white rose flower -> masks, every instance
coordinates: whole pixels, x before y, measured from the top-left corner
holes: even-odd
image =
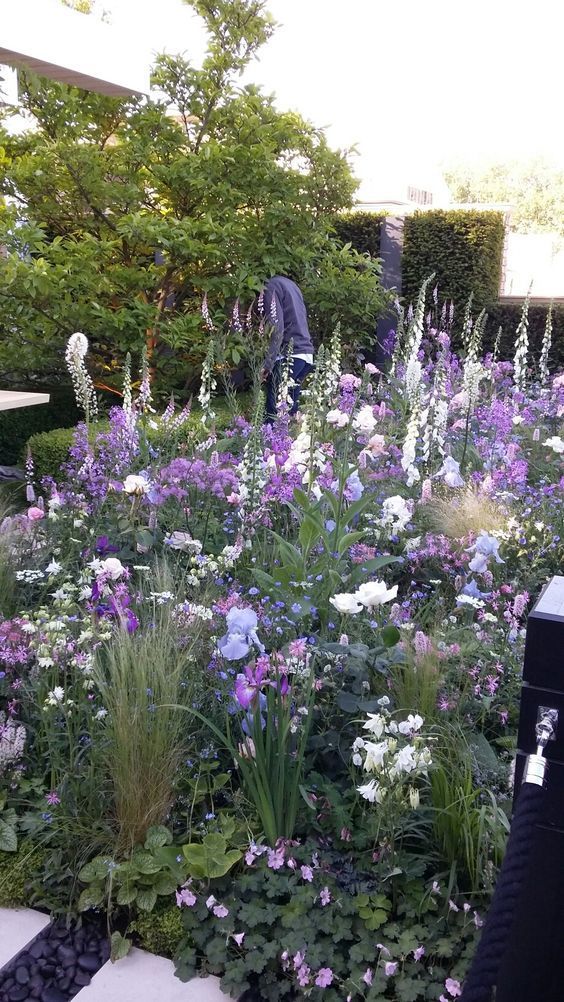
[[[124,492],[129,495],[141,496],[147,493],[150,488],[150,484],[146,477],[139,475],[129,475],[124,479],[123,488]]]
[[[557,436],[553,436],[544,442],[544,445],[552,449],[556,453],[561,455],[564,451],[564,441],[561,437]]]
[[[373,409],[370,405],[366,404],[358,411],[353,421],[353,427],[358,433],[369,435],[374,431],[377,423],[373,413]]]
[[[339,613],[355,615],[361,611],[363,607],[361,603],[357,599],[355,595],[347,593],[340,593],[330,598],[329,601]]]
[[[388,589],[384,581],[374,581],[361,584],[354,596],[355,599],[367,608],[372,608],[380,605],[392,600],[397,596],[398,586],[396,585]]]
[[[98,573],[104,575],[114,581],[119,579],[124,573],[125,569],[120,560],[115,557],[109,557],[104,560],[100,561]]]
[[[343,428],[347,426],[350,419],[348,414],[337,409],[333,409],[327,413],[326,418],[327,423],[339,428]]]

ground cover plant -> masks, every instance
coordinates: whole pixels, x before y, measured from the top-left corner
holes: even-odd
[[[84,418],[58,476],[38,479],[29,460],[24,508],[4,512],[0,535],[0,836],[2,897],[72,914],[107,915],[115,959],[139,939],[174,957],[180,978],[214,972],[232,997],[416,1000],[457,998],[481,926],[506,840],[526,613],[539,588],[562,564],[564,376],[550,373],[550,323],[539,359],[530,356],[524,307],[512,363],[480,352],[485,316],[464,317],[464,352],[451,353],[452,311],[439,305],[426,317],[424,286],[414,308],[401,316],[388,369],[344,366],[338,330],[319,353],[296,420],[288,418],[288,379],[281,386],[277,421],[265,426],[260,386],[256,382],[243,414],[235,394],[227,393],[232,420],[219,430],[215,417],[223,338],[203,306],[209,349],[203,373],[197,422],[173,403],[156,413],[147,363],[137,392],[126,370],[122,404],[98,423],[86,336],[73,334],[66,358]],[[266,346],[269,325],[235,318],[233,332],[255,366]]]

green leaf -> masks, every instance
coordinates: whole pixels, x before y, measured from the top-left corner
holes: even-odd
[[[92,885],[84,889],[79,897],[78,906],[78,911],[84,911],[100,906],[104,898],[104,890],[102,886],[97,884],[92,884]]]
[[[142,875],[154,875],[160,871],[160,866],[151,853],[145,850],[141,850],[136,852],[135,852],[132,858],[132,863]]]
[[[135,899],[137,906],[144,911],[152,911],[157,899],[157,892],[154,887],[139,889]]]
[[[128,955],[132,945],[131,941],[117,931],[113,931],[111,938],[111,954],[110,958],[112,963],[124,958]]]
[[[12,825],[7,823],[3,820],[0,820],[0,851],[9,852],[17,852],[18,842],[16,830]]]
[[[386,648],[390,648],[394,646],[399,642],[401,635],[398,629],[392,624],[388,624],[382,629],[381,634],[382,642]]]
[[[183,846],[183,852],[191,875],[197,877],[211,879],[220,877],[226,874],[237,861],[243,856],[239,850],[226,851],[226,839],[218,833],[211,833],[205,836],[202,844],[191,843]]]
[[[149,850],[167,845],[172,842],[172,834],[169,829],[162,825],[157,825],[148,829],[144,845],[145,849]]]
[[[116,901],[118,905],[126,905],[130,904],[135,900],[138,888],[133,884],[128,882],[120,887],[117,894]]]
[[[108,876],[110,859],[100,857],[96,857],[84,866],[79,872],[78,876],[80,881],[86,883],[103,880]]]

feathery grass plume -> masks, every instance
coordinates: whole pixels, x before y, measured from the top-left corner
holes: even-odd
[[[553,303],[551,300],[547,315],[539,362],[539,376],[541,385],[544,389],[548,383],[549,373],[548,359],[552,344],[553,319],[552,321]]]
[[[492,532],[496,530],[504,530],[507,524],[508,514],[497,502],[476,487],[468,487],[460,491],[449,491],[448,495],[434,495],[419,511],[426,527],[431,531],[445,535],[452,539],[461,540],[470,535],[482,531]]]
[[[529,313],[530,297],[532,287],[531,283],[523,304],[520,320],[516,332],[514,363],[514,373],[513,375],[515,387],[521,392],[525,391],[527,366],[527,359],[529,344],[528,333],[529,321],[528,317]]]
[[[215,349],[213,339],[210,340],[202,368],[200,388],[198,398],[201,407],[202,413],[200,420],[202,425],[205,427],[212,424],[216,417],[216,415],[212,408],[212,401],[217,385],[214,372]]]
[[[443,665],[435,645],[430,638],[420,631],[415,631],[413,636],[402,637],[402,647],[405,660],[394,665],[391,677],[391,687],[396,707],[402,711],[421,714],[428,723],[437,716],[438,710],[437,704],[439,689],[442,683]]]
[[[87,425],[97,418],[98,410],[97,398],[92,380],[86,368],[85,359],[88,349],[88,341],[85,335],[79,331],[70,336],[66,346],[65,358],[68,370],[70,375],[77,404],[84,412]]]
[[[165,821],[174,798],[175,776],[186,752],[188,737],[182,707],[192,702],[197,686],[193,654],[199,642],[198,626],[194,624],[189,640],[181,639],[169,607],[155,605],[151,623],[131,634],[123,629],[97,650],[93,678],[107,714],[103,722],[105,742],[99,742],[104,758],[104,772],[109,776],[112,799],[108,812],[115,831],[118,852],[127,853],[136,845],[143,842],[148,828]],[[170,590],[171,578],[158,573],[153,579],[153,588],[160,590]]]

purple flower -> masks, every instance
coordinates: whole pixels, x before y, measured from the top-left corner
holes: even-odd
[[[362,980],[367,986],[371,986],[373,981],[373,970],[368,967],[362,978]]]
[[[312,868],[308,866],[302,865],[300,869],[301,875],[304,880],[308,882],[313,882],[313,873]]]
[[[60,805],[61,801],[56,791],[52,791],[46,794],[45,798],[48,804],[52,806]]]
[[[284,866],[285,854],[284,846],[279,846],[277,849],[269,849],[267,863],[268,867],[274,870],[279,870]]]
[[[227,632],[218,642],[218,647],[223,657],[227,660],[240,660],[248,655],[252,643],[254,643],[260,652],[264,653],[265,648],[258,639],[257,631],[258,621],[256,614],[252,609],[248,608],[241,609],[233,608],[228,613],[226,617],[227,627]]]
[[[386,962],[384,966],[384,972],[387,978],[388,977],[395,975],[397,971],[398,966],[398,962]]]
[[[229,914],[229,910],[223,904],[218,904],[213,907],[213,912],[216,917],[221,918],[225,918]]]
[[[321,968],[319,971],[315,980],[315,985],[322,988],[327,987],[331,985],[333,981],[333,973],[331,968]]]
[[[328,887],[324,887],[321,891],[319,896],[321,905],[324,907],[330,903],[331,899],[331,894]]]
[[[176,892],[176,903],[178,907],[186,906],[191,908],[196,902],[197,898],[189,888],[183,887],[181,890]]]

